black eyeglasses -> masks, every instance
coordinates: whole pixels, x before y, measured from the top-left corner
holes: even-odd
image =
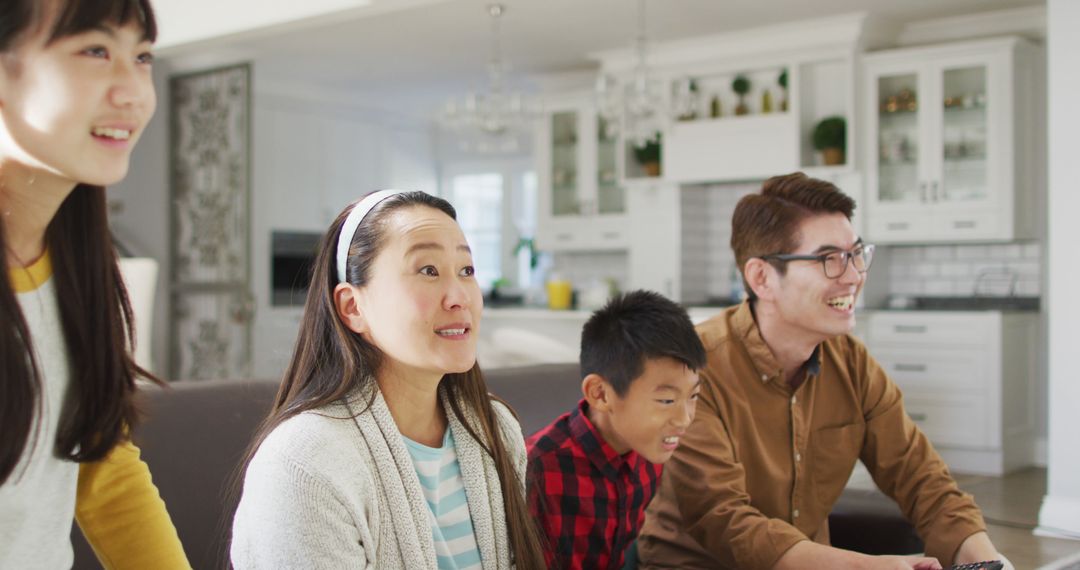
[[[832,279],[838,278],[843,275],[847,268],[849,261],[853,263],[855,270],[860,273],[866,273],[870,268],[875,248],[874,244],[862,244],[850,251],[835,251],[818,255],[782,254],[772,254],[759,257],[764,260],[772,260],[784,262],[802,260],[821,262],[826,277]]]

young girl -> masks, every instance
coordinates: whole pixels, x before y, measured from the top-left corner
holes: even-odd
[[[507,407],[488,395],[476,359],[477,329],[483,304],[469,249],[451,204],[421,192],[379,191],[364,198],[339,215],[320,245],[294,355],[272,409],[254,441],[234,522],[231,555],[235,568],[289,568],[293,567],[406,569],[481,568],[544,568],[544,559],[524,497],[525,448],[519,425]]]
[[[106,568],[188,568],[174,529],[137,449],[127,439],[136,424],[134,377],[147,374],[132,362],[134,327],[107,226],[104,187],[126,175],[131,150],[156,107],[148,54],[157,29],[147,0],[0,0],[0,254],[6,274],[0,285],[0,568],[68,568],[74,562],[70,536],[73,515]]]

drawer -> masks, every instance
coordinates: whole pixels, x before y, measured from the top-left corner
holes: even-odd
[[[904,391],[921,390],[940,392],[973,391],[984,391],[989,388],[986,383],[992,381],[987,351],[983,349],[964,349],[950,350],[930,349],[916,350],[906,347],[897,347],[886,345],[878,345],[871,352],[892,380]]]
[[[996,237],[999,230],[998,216],[992,212],[967,211],[969,212],[952,212],[939,214],[935,224],[938,233],[952,240],[969,240],[986,239]]]
[[[924,396],[913,394],[905,397],[905,407],[909,416],[927,436],[934,445],[947,446],[986,448],[996,446],[989,428],[988,410],[984,399],[980,397],[956,397]]]
[[[887,344],[897,344],[911,346],[972,346],[995,349],[1000,332],[1000,313],[962,313],[906,312],[878,312],[870,313],[869,334],[869,342],[874,350]]]
[[[908,212],[899,212],[877,213],[870,211],[866,217],[866,233],[870,241],[884,244],[893,243],[917,243],[926,239],[931,227],[929,220],[926,215],[912,211]]]

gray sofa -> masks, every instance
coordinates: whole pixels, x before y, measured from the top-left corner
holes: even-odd
[[[270,407],[277,388],[277,381],[186,381],[172,383],[169,389],[147,389],[147,420],[135,433],[136,443],[140,446],[193,566],[197,569],[224,568],[227,557],[227,538],[236,499],[227,492],[240,458],[257,426]],[[517,411],[525,435],[531,434],[576,404],[580,396],[580,379],[577,364],[550,364],[493,370],[484,373],[490,391],[506,400]],[[918,553],[923,547],[895,505],[879,493],[846,490],[829,521],[835,545],[870,553]],[[100,568],[76,526],[73,530],[76,570]]]

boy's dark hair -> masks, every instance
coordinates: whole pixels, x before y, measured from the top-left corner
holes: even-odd
[[[581,340],[580,363],[582,377],[592,374],[598,374],[608,381],[620,397],[625,396],[632,382],[642,374],[646,359],[665,357],[675,359],[696,372],[705,366],[706,358],[705,350],[686,311],[679,305],[659,294],[651,291],[639,290],[614,297],[604,307],[593,314],[584,326]]]

